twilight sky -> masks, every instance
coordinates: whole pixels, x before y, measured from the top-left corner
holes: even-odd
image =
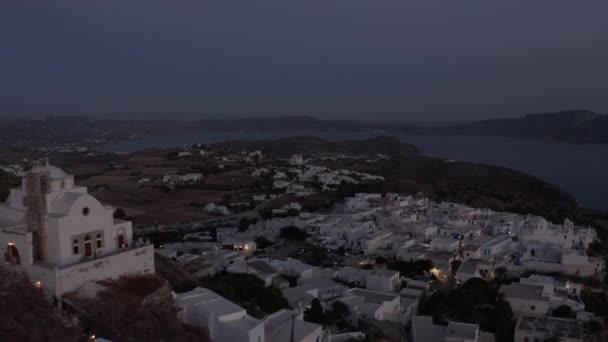
[[[0,0],[0,115],[73,114],[115,118],[174,117],[189,119],[202,117],[306,114],[326,118],[425,120],[457,120],[519,115],[581,107],[608,114],[608,1],[536,0],[483,1],[479,0],[210,0],[106,0],[42,1]]]

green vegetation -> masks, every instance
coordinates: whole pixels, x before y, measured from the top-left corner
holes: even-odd
[[[309,308],[305,310],[304,315],[304,320],[310,322],[318,324],[323,324],[325,321],[325,314],[320,302],[318,298],[314,298],[311,302],[311,304]]]
[[[65,326],[50,304],[43,296],[40,290],[34,286],[25,278],[14,281],[14,276],[0,269],[0,341],[24,341],[39,342],[86,341],[85,334],[78,328],[69,328]]]
[[[273,242],[262,236],[257,236],[255,239],[256,245],[258,250],[261,250],[273,245]]]
[[[332,304],[332,308],[326,314],[326,319],[329,323],[334,324],[334,322],[341,331],[350,327],[350,319],[351,313],[349,307],[345,304],[339,301],[334,301]]]
[[[254,275],[244,274],[238,274],[222,273],[210,278],[200,279],[198,285],[209,289],[247,309],[248,313],[255,317],[259,318],[282,309],[289,308],[288,302],[283,296],[281,291],[275,288],[267,288],[263,282]]]
[[[160,297],[154,296],[154,300],[148,300],[152,294],[163,289],[164,279],[154,275],[125,276],[113,282],[105,282],[104,285],[108,286],[108,290],[101,292],[96,299],[83,299],[70,296],[69,303],[75,304],[86,333],[104,337],[116,341],[181,341],[185,342],[208,341],[207,333],[200,329],[186,326],[176,317],[177,309],[173,306],[170,292],[167,288]]]
[[[513,340],[513,336],[515,320],[510,305],[498,292],[497,284],[493,283],[489,283],[479,278],[472,278],[465,283],[462,287],[452,290],[446,293],[440,292],[435,292],[426,302],[422,309],[421,307],[422,314],[431,315],[437,324],[444,324],[450,321],[460,321],[478,324],[482,330],[494,333],[497,342],[505,342]]]
[[[319,300],[315,298],[312,300],[309,308],[304,311],[304,320],[310,322],[323,325],[324,327],[328,327],[334,325],[341,331],[351,329],[350,320],[351,312],[347,305],[339,301],[334,301],[330,309],[324,310]]]
[[[305,241],[308,237],[312,236],[305,231],[304,231],[294,226],[290,226],[288,227],[282,228],[279,237],[287,240],[298,241]]]
[[[183,267],[172,260],[155,253],[155,266],[156,274],[167,280],[172,289],[177,293],[189,292],[197,286],[197,280],[190,274],[183,269]]]
[[[605,293],[601,292],[602,293],[593,292],[589,290],[584,290],[580,292],[580,296],[585,305],[585,309],[590,312],[596,315],[604,318],[608,317],[608,298]]]
[[[399,271],[401,276],[407,277],[424,275],[430,271],[434,266],[432,261],[424,259],[425,260],[417,260],[413,262],[400,261],[396,261],[388,262],[387,267],[390,271],[391,270]]]
[[[127,215],[126,214],[123,208],[117,208],[114,213],[113,216],[116,219],[125,219]]]
[[[19,185],[19,180],[18,178],[7,173],[3,171],[0,171],[0,201],[5,201],[8,196],[10,192],[10,189],[15,187]]]
[[[570,306],[564,305],[560,305],[560,306],[556,308],[553,312],[553,316],[563,318],[575,318],[575,314]]]

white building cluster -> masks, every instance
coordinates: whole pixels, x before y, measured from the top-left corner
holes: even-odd
[[[301,155],[293,155],[288,162],[288,166],[271,166],[261,167],[254,170],[251,175],[255,177],[269,176],[272,181],[272,188],[282,190],[289,194],[294,194],[299,197],[309,196],[318,192],[318,189],[325,191],[329,191],[336,190],[342,183],[351,184],[359,184],[366,181],[382,181],[384,177],[345,169],[333,169],[323,166],[309,165],[308,160],[304,160]]]
[[[175,301],[177,306],[181,308],[180,317],[185,323],[194,326],[206,328],[209,332],[210,338],[214,341],[272,342],[292,341],[299,342],[330,342],[330,332],[323,330],[321,325],[303,321],[303,314],[287,310],[281,310],[261,320],[248,315],[245,309],[227,300],[209,289],[199,287],[189,292],[176,295]]]
[[[460,261],[460,266],[454,270],[457,281],[461,284],[472,278],[491,280],[500,272],[519,277],[519,281],[501,287],[500,291],[518,319],[514,341],[521,342],[548,337],[546,330],[572,335],[572,341],[585,341],[586,334],[578,328],[591,317],[579,296],[584,286],[579,283],[541,274],[548,273],[562,274],[581,279],[600,277],[604,271],[604,262],[600,259],[587,256],[585,251],[597,237],[594,228],[578,226],[567,220],[562,224],[552,224],[539,217],[472,208],[453,203],[436,203],[422,197],[362,193],[346,200],[330,214],[301,213],[297,216],[259,221],[241,233],[235,228],[219,228],[217,238],[223,241],[253,241],[260,236],[279,244],[281,228],[293,226],[309,233],[308,242],[332,251],[340,251],[346,255],[346,266],[314,267],[294,258],[280,260],[267,257],[251,257],[245,250],[223,251],[226,255],[233,253],[229,260],[217,255],[222,250],[201,256],[218,271],[253,274],[269,286],[280,289],[294,311],[292,317],[299,317],[316,298],[328,309],[335,300],[348,306],[355,327],[358,319],[382,321],[400,326],[411,326],[413,341],[454,341],[491,342],[495,337],[481,331],[478,325],[452,322],[447,326],[433,325],[429,317],[417,316],[421,298],[432,291],[429,282],[402,277],[399,272],[385,269],[378,265],[366,269],[379,257],[411,263],[422,260],[431,260],[435,267],[427,271],[441,281],[451,276],[453,261]],[[255,336],[263,330],[267,340],[271,328],[259,328],[262,321],[251,320],[240,311],[235,320],[249,331],[247,336]],[[554,310],[567,305],[580,320],[552,318]],[[307,336],[321,336],[313,326],[305,329]],[[286,280],[296,278],[295,286]]]

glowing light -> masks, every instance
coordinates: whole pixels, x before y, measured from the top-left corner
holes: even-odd
[[[37,288],[40,288],[42,285],[41,281],[35,281],[34,284]]]
[[[13,242],[9,242],[8,245],[10,246],[14,246],[14,243]]]

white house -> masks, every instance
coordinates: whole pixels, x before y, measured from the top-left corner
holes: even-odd
[[[227,238],[235,236],[238,232],[238,228],[236,227],[219,227],[221,228],[216,228],[216,240],[221,243]]]
[[[491,276],[494,269],[494,265],[490,262],[484,260],[478,259],[470,259],[462,261],[456,273],[456,277],[461,283],[465,283],[468,280],[472,278],[485,278]]]
[[[414,316],[412,320],[412,342],[494,342],[494,335],[490,333],[482,332],[478,325],[452,321],[446,326],[438,325],[434,325],[432,317],[428,316]]]
[[[265,342],[265,331],[264,322],[256,319],[248,315],[245,309],[227,300],[211,290],[204,288],[198,287],[191,291],[175,295],[175,305],[181,309],[178,315],[183,322],[193,326],[206,328],[209,332],[210,338],[214,341],[230,341],[261,342]]]
[[[527,243],[535,241],[540,241],[564,248],[587,248],[590,243],[594,241],[597,237],[596,231],[592,228],[576,227],[570,220],[565,220],[564,225],[552,225],[542,218],[535,221],[531,220],[521,231],[519,235],[519,240],[523,243]]]
[[[587,256],[584,250],[578,249],[564,249],[561,256],[562,272],[569,275],[574,275],[582,277],[593,277],[605,269],[605,261],[599,257],[591,257]]]
[[[560,272],[569,275],[573,275],[581,277],[592,277],[596,276],[605,269],[605,262],[600,258],[587,256],[583,249],[565,249],[550,243],[544,243],[533,241],[524,245],[525,250],[520,260],[522,264],[527,270],[543,272]]]
[[[11,190],[6,202],[0,206],[0,251],[6,261],[20,265],[33,281],[44,287],[48,294],[59,296],[67,292],[74,290],[86,282],[118,277],[125,274],[136,273],[154,273],[154,245],[139,243],[133,240],[131,222],[113,219],[114,207],[104,205],[87,193],[87,188],[74,185],[74,177],[46,163],[35,163],[30,171],[23,177],[21,187]]]
[[[281,275],[290,276],[301,278],[312,278],[317,267],[307,264],[297,259],[292,258],[288,257],[286,261],[282,261],[277,259],[269,259],[268,261],[272,267],[278,270]]]
[[[293,311],[283,309],[269,316],[265,320],[265,342],[281,342],[285,341],[304,342],[324,342],[329,340],[329,332],[324,332],[321,325],[309,322],[303,321],[303,314]]]
[[[199,183],[202,179],[202,173],[187,173],[189,174],[181,175],[179,179],[181,183]]]
[[[390,270],[371,270],[366,273],[365,280],[365,285],[366,289],[377,291],[392,292],[399,290],[401,285],[398,271]]]
[[[542,285],[523,284],[517,283],[513,283],[509,285],[502,285],[500,288],[500,293],[504,294],[504,299],[510,303],[513,312],[515,316],[525,315],[532,316],[547,316],[550,307],[549,304],[550,299],[549,296],[542,294],[544,289]]]
[[[289,163],[292,165],[302,165],[303,163],[303,158],[301,154],[295,154],[290,158]]]
[[[450,236],[448,237],[437,237],[431,240],[431,247],[433,250],[451,252],[456,252],[459,248],[460,244],[460,240],[454,238]]]
[[[278,271],[269,265],[268,261],[258,260],[253,260],[251,259],[245,262],[233,265],[227,268],[227,272],[231,273],[242,274],[250,274],[254,275],[264,282],[265,286],[268,287],[272,286],[272,282],[273,278],[279,276]]]
[[[367,319],[384,320],[396,322],[402,322],[403,318],[400,303],[400,296],[395,293],[388,293],[355,288],[347,291],[339,301],[348,306],[354,319],[356,318]]]
[[[520,278],[520,283],[523,284],[539,285],[543,287],[542,295],[549,298],[549,307],[553,310],[561,306],[567,306],[571,308],[573,312],[583,311],[586,308],[579,295],[582,288],[582,284],[575,283],[568,281],[558,281],[552,277],[533,274],[527,278]]]
[[[322,301],[330,301],[340,297],[346,292],[347,288],[344,286],[326,278],[310,278],[308,279],[299,279],[299,285],[291,288],[283,289],[282,292],[292,308],[297,309],[301,311],[310,305],[312,300],[316,298]]]

